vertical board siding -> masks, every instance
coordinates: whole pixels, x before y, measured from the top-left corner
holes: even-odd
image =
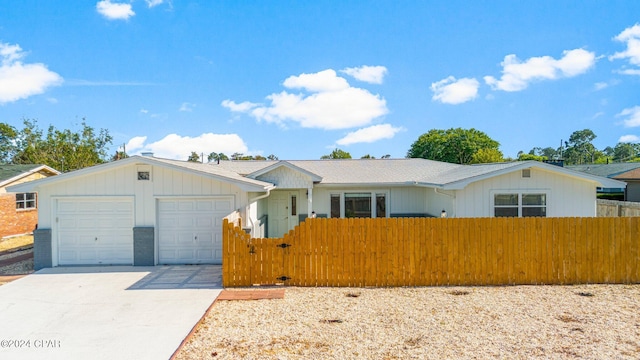
[[[343,219],[318,218],[306,220],[281,238],[252,238],[233,223],[223,220],[223,283],[226,288],[281,283],[294,286],[380,287],[413,286],[552,284],[613,283],[640,283],[640,217],[626,218],[461,218],[449,219],[427,218]],[[283,248],[277,246],[283,243],[291,246]]]

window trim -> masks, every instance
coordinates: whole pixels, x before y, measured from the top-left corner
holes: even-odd
[[[38,194],[35,192],[24,192],[22,193],[16,193],[15,195],[16,211],[23,211],[36,210],[38,207]],[[33,194],[33,199],[29,199],[27,198],[29,194]],[[22,200],[18,200],[18,195],[23,195],[23,199]],[[31,203],[29,202],[33,202],[33,206],[32,207],[28,207],[28,203]],[[19,207],[18,204],[23,204],[24,207]]]
[[[351,190],[328,191],[329,205],[329,217],[331,217],[331,201],[332,197],[339,197],[340,214],[340,218],[346,218],[345,213],[345,194],[349,194],[360,193],[358,194],[366,193],[370,193],[371,209],[371,218],[378,218],[377,211],[377,197],[380,195],[384,195],[385,201],[385,213],[384,217],[386,218],[390,217],[390,192],[387,190],[365,189],[349,189]]]
[[[545,212],[545,217],[551,217],[552,215],[550,211],[551,207],[551,190],[547,189],[511,189],[507,190],[490,190],[490,217],[496,217],[495,214],[496,205],[495,204],[495,196],[501,194],[518,194],[518,217],[521,218],[523,217],[523,208],[542,207],[542,206],[530,206],[523,205],[522,199],[523,195],[545,195],[545,206],[544,204]],[[507,208],[510,206],[502,206]]]

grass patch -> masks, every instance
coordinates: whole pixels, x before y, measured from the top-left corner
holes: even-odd
[[[33,244],[33,235],[22,235],[24,236],[19,236],[0,239],[0,252],[17,248],[24,246],[31,245]]]

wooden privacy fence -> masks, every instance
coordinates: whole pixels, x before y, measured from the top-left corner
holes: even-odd
[[[280,283],[296,286],[343,286],[366,287],[466,285],[565,284],[590,283],[638,283],[640,279],[640,217],[620,218],[459,218],[451,219],[429,218],[339,219],[314,218],[306,220],[282,238],[252,238],[239,228],[225,220],[223,226],[223,283],[225,287],[236,287]]]

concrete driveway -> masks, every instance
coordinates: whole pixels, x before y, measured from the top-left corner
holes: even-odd
[[[115,266],[107,267],[74,267],[45,269],[0,287],[0,359],[169,359],[177,348],[222,290],[220,266],[201,265],[197,266],[168,266],[146,267]]]

